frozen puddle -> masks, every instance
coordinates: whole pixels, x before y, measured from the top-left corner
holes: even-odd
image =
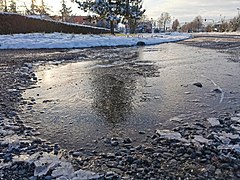
[[[38,79],[37,88],[27,90],[23,95],[30,103],[24,116],[27,122],[34,127],[41,133],[40,137],[47,139],[68,149],[90,146],[97,148],[102,145],[96,143],[107,137],[132,137],[136,143],[142,141],[138,131],[148,131],[153,132],[157,129],[171,129],[179,125],[186,123],[193,123],[203,119],[211,117],[223,111],[234,110],[240,103],[239,88],[240,76],[239,78],[240,67],[232,62],[227,62],[225,55],[212,50],[203,49],[176,44],[165,44],[156,46],[150,46],[143,48],[136,49],[130,48],[116,48],[117,53],[113,53],[108,49],[103,49],[101,53],[93,56],[93,58],[87,61],[78,61],[56,65],[51,64],[44,66],[40,66],[36,72]],[[219,85],[224,92],[224,99],[222,100],[222,94],[212,91],[217,88],[209,79]],[[207,119],[211,126],[216,126],[220,123],[215,119]],[[196,82],[201,83],[203,87],[197,87],[192,84]],[[195,137],[195,141],[206,141],[199,137]],[[240,117],[236,116],[235,120],[238,121]],[[126,53],[129,57],[124,57]],[[226,74],[232,74],[228,77]],[[32,109],[31,113],[28,112]]]

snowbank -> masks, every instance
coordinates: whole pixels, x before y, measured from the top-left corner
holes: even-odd
[[[161,34],[143,34],[132,36],[124,36],[102,35],[83,35],[75,34],[53,33],[49,34],[41,33],[33,33],[31,34],[22,34],[4,35],[0,35],[0,49],[42,49],[65,48],[84,48],[89,47],[112,46],[132,46],[137,45],[138,42],[142,42],[147,45],[151,45],[170,42],[174,42],[190,38],[190,34],[175,33]]]

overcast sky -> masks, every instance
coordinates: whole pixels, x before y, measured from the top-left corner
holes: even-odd
[[[216,21],[220,21],[220,16],[223,18],[230,19],[237,15],[238,11],[237,12],[237,8],[240,8],[240,0],[144,0],[144,6],[146,10],[146,14],[150,17],[156,18],[159,17],[162,12],[169,12],[172,17],[172,18],[176,18],[180,20],[181,22],[185,22],[192,21],[196,16],[200,15],[204,18],[213,19]]]
[[[144,4],[144,8],[146,9],[146,15],[150,18],[157,19],[162,12],[169,12],[172,18],[177,19],[181,22],[188,22],[193,20],[196,16],[200,15],[204,18],[213,19],[216,21],[220,21],[220,17],[227,19],[231,19],[238,14],[237,8],[240,8],[240,0],[143,0]],[[54,10],[54,14],[58,14],[61,7],[61,0],[45,0],[46,4],[50,6]],[[65,0],[68,2],[68,6],[72,6],[73,12],[74,14],[83,15],[77,7],[77,3],[71,3],[70,0]],[[24,1],[28,6],[31,4],[31,0],[18,0],[17,3],[21,5]],[[40,3],[42,0],[35,0]]]

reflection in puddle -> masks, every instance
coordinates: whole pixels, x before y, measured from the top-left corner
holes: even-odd
[[[35,122],[40,122],[39,127],[42,133],[42,137],[57,143],[66,148],[79,148],[85,146],[94,140],[98,140],[105,137],[122,136],[132,137],[137,141],[139,140],[138,132],[142,130],[152,132],[156,129],[165,128],[172,128],[176,126],[180,123],[191,123],[220,112],[224,110],[234,110],[239,100],[239,67],[232,63],[226,63],[226,59],[223,54],[217,53],[216,51],[191,47],[177,44],[164,44],[159,46],[147,47],[142,49],[130,48],[122,48],[97,50],[96,54],[92,53],[93,60],[70,63],[64,65],[40,67],[37,73],[40,88],[31,89],[26,91],[24,97],[34,97],[37,103],[33,108],[36,112],[32,112],[31,116],[27,115],[26,118],[29,123],[34,125]],[[225,98],[221,104],[218,103],[222,95],[211,91],[215,88],[211,82],[205,78],[206,76],[214,80],[225,91]],[[204,88],[199,88],[192,85],[195,82],[201,82]],[[226,76],[226,74],[231,74],[231,76]]]
[[[93,100],[93,107],[99,115],[101,115],[107,122],[114,123],[120,122],[126,119],[126,116],[130,114],[132,110],[133,106],[133,100],[134,94],[135,84],[133,79],[131,79],[131,76],[117,76],[115,77],[110,74],[101,74],[101,71],[96,74],[96,73],[97,72],[93,73],[94,77],[95,77],[92,82],[94,102]]]

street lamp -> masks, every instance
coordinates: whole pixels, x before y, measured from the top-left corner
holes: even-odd
[[[153,18],[151,18],[151,30],[153,34],[154,32],[154,26],[153,28],[154,24]]]

